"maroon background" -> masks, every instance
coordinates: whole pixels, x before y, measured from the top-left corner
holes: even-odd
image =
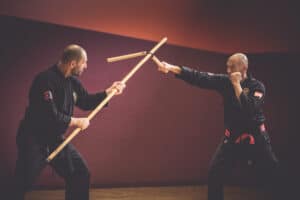
[[[149,1],[145,0],[129,0],[125,2],[118,0],[78,0],[74,1],[66,0],[53,0],[49,1],[31,0],[22,1],[18,0],[0,0],[0,14],[19,17],[44,22],[115,34],[153,41],[157,41],[157,38],[166,35],[169,37],[168,44],[173,44],[192,48],[226,53],[230,53],[240,51],[248,53],[283,52],[291,51],[295,52],[299,50],[299,36],[300,32],[299,13],[300,8],[296,1],[292,0],[250,0],[246,1],[236,0],[153,0]]]
[[[209,161],[223,134],[223,118],[222,101],[218,94],[210,91],[192,87],[170,75],[163,75],[156,71],[156,66],[151,62],[147,62],[128,83],[124,94],[113,98],[108,108],[103,110],[92,120],[91,125],[84,133],[76,137],[72,142],[86,159],[90,168],[93,186],[115,186],[168,185],[206,183]],[[82,82],[92,93],[107,88],[113,81],[120,80],[140,59],[109,64],[104,60],[108,57],[146,50],[150,49],[156,43],[126,37],[30,21],[12,17],[0,16],[1,31],[0,36],[0,51],[1,59],[0,88],[1,99],[0,128],[1,132],[0,153],[1,157],[0,184],[7,184],[12,176],[16,157],[15,135],[19,121],[23,116],[25,108],[28,102],[27,95],[31,82],[35,74],[55,63],[63,48],[70,43],[75,43],[83,46],[88,52],[88,69],[81,78]],[[298,136],[297,129],[293,127],[296,117],[296,98],[298,89],[294,85],[297,64],[296,59],[297,55],[287,52],[279,53],[249,54],[250,69],[256,77],[264,82],[267,88],[267,97],[265,107],[267,119],[266,124],[272,138],[273,147],[285,169],[292,173],[296,172],[298,159],[293,160],[293,152],[299,150],[296,140]],[[223,54],[170,45],[165,45],[158,51],[157,56],[171,63],[193,67],[203,71],[218,72],[225,72],[225,64],[228,54]],[[47,168],[40,177],[36,185],[48,187],[61,187],[64,182]],[[77,110],[76,115],[85,116],[88,114]],[[246,183],[245,179],[240,178],[239,182]]]

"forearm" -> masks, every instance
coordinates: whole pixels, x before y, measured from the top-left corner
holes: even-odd
[[[175,74],[181,74],[182,70],[181,67],[173,65],[172,65],[169,70],[170,71]]]
[[[105,91],[93,94],[84,93],[86,94],[82,95],[79,97],[77,102],[76,105],[83,110],[91,110],[97,107],[97,105],[104,100],[107,96],[107,92]]]
[[[243,91],[242,87],[241,87],[240,83],[233,83],[233,86],[235,94],[239,102],[240,102],[240,98],[241,94]]]
[[[69,122],[69,127],[73,127],[77,125],[78,121],[78,119],[77,118],[71,117],[70,124]]]
[[[225,86],[225,85],[229,83],[228,78],[229,77],[223,74],[215,74],[207,72],[203,72],[199,71],[186,67],[182,66],[177,68],[175,65],[175,67],[171,69],[174,71],[175,77],[185,81],[186,82],[192,85],[196,86],[200,88],[209,89],[215,90],[221,92]],[[180,74],[176,74],[176,72],[178,73]]]
[[[68,127],[68,123],[69,124],[71,120],[71,116],[68,115],[64,113],[59,111],[57,108],[55,103],[51,100],[52,101],[44,102],[43,102],[40,108],[40,109],[43,113],[44,117],[45,116],[54,123],[58,126]]]

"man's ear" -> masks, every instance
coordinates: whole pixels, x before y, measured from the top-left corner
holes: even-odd
[[[70,63],[71,70],[72,69],[76,66],[76,61],[74,60],[73,59]]]

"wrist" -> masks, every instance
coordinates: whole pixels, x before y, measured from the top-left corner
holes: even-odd
[[[173,65],[169,68],[169,72],[170,71],[175,74],[180,74],[181,72],[181,68],[178,66]]]
[[[238,82],[236,81],[231,83],[233,84],[232,85],[235,87],[241,87],[239,80]]]
[[[72,117],[71,116],[70,124],[69,122],[69,127],[71,127],[75,125],[76,124],[75,120],[76,122],[76,119]]]
[[[70,127],[78,126],[79,120],[78,118],[73,117],[72,116],[69,124],[69,128]]]
[[[105,90],[106,95],[109,95],[113,90],[111,87]]]

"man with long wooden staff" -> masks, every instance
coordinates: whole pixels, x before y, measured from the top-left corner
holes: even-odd
[[[33,184],[35,179],[40,173],[45,166],[45,159],[48,154],[55,149],[55,147],[63,141],[63,135],[66,131],[68,127],[75,127],[84,130],[89,126],[89,118],[79,118],[73,117],[73,109],[75,105],[84,110],[89,110],[93,109],[102,101],[115,89],[116,94],[121,94],[126,84],[119,82],[114,82],[111,87],[107,88],[105,91],[90,95],[77,78],[87,69],[87,55],[85,50],[81,47],[77,45],[69,45],[64,50],[58,63],[46,70],[38,74],[35,78],[30,89],[29,96],[29,103],[24,117],[20,124],[18,131],[17,138],[18,156],[16,164],[16,183],[15,200],[24,199],[25,192],[28,191]],[[66,190],[65,195],[66,199],[89,199],[89,180],[90,180],[88,168],[84,160],[73,145],[69,144],[65,148],[50,164],[53,169],[65,180]]]
[[[64,179],[66,184],[65,195],[65,200],[88,200],[90,179],[89,171],[84,160],[75,148],[70,142],[78,133],[88,127],[91,119],[102,109],[113,96],[121,94],[123,92],[126,83],[143,64],[151,58],[156,50],[166,42],[167,38],[163,38],[149,53],[143,53],[144,57],[121,81],[117,81],[104,91],[96,94],[89,94],[77,78],[87,67],[87,55],[85,50],[81,47],[77,45],[70,45],[66,47],[58,63],[45,71],[38,74],[35,78],[30,89],[29,96],[29,105],[19,127],[16,140],[18,149],[18,156],[16,164],[15,177],[15,188],[12,199],[19,200],[24,200],[26,191],[30,190],[35,180],[47,163]],[[94,110],[85,118],[79,118],[73,117],[73,109],[75,105],[84,110]],[[63,136],[69,126],[77,128],[64,140]],[[138,55],[134,54],[128,57],[133,57]],[[141,56],[139,52],[138,56]]]

